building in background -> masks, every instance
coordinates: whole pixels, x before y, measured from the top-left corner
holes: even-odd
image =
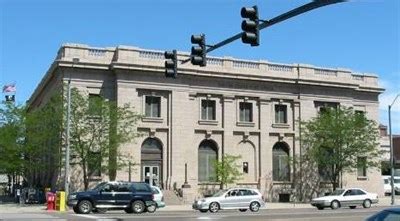
[[[89,96],[98,96],[117,101],[119,105],[130,103],[145,116],[138,125],[138,130],[146,135],[133,142],[123,145],[121,151],[133,155],[138,166],[132,173],[133,180],[149,182],[152,175],[153,184],[165,189],[180,188],[185,181],[185,163],[187,167],[187,180],[190,188],[185,191],[193,197],[219,185],[213,181],[213,160],[220,159],[223,154],[241,155],[240,163],[243,177],[236,185],[259,188],[270,201],[287,199],[292,195],[295,178],[292,173],[294,169],[285,158],[301,154],[299,139],[299,120],[304,121],[316,116],[321,108],[342,105],[364,113],[368,118],[378,121],[378,95],[384,90],[378,86],[378,80],[376,75],[354,73],[346,69],[331,69],[302,64],[282,64],[263,61],[252,61],[235,59],[230,57],[207,57],[207,67],[192,66],[190,62],[178,65],[178,78],[165,78],[164,73],[164,55],[162,51],[146,50],[135,47],[121,46],[109,48],[96,48],[78,44],[65,44],[59,50],[57,57],[29,100],[29,107],[34,108],[40,106],[54,89],[59,88],[71,78],[71,85]],[[383,185],[380,170],[366,168],[362,174],[357,171],[343,175],[343,186],[361,187],[369,191],[383,194]],[[117,175],[117,180],[128,180],[128,169],[121,169]],[[77,176],[73,176],[74,189],[81,189],[84,183]],[[189,57],[187,53],[178,53],[178,59],[183,60]],[[64,175],[62,169],[52,175],[61,179]],[[108,179],[102,173],[92,180]],[[52,181],[54,186],[57,179],[47,179]]]

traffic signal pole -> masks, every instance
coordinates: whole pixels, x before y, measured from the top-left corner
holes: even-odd
[[[314,9],[333,4],[340,3],[348,1],[349,0],[315,0],[311,2],[296,8],[292,10],[275,17],[269,20],[261,21],[259,25],[259,30],[266,28],[283,21],[301,14],[305,13]],[[237,34],[216,44],[209,47],[206,51],[208,53],[215,50],[236,40],[241,38],[244,32],[241,32]],[[187,62],[191,60],[190,58],[182,61],[181,64],[187,63]]]

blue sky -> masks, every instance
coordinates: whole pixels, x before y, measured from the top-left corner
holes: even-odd
[[[205,33],[208,44],[213,44],[240,32],[241,19],[240,14],[240,7],[258,5],[260,18],[269,19],[312,0],[203,0],[199,1],[181,0],[70,0],[0,0],[0,85],[15,82],[17,86],[17,103],[26,102],[54,59],[58,48],[64,43],[79,43],[100,47],[110,47],[120,45],[130,45],[148,49],[189,51],[191,47],[190,38],[192,34]],[[387,90],[380,97],[380,122],[387,125],[387,107],[393,100],[396,94],[400,93],[400,0],[353,0],[352,1],[324,7],[296,17],[261,31],[260,47],[250,47],[239,40],[210,53],[211,56],[230,56],[243,59],[264,60],[283,63],[302,63],[331,68],[343,67],[358,72],[373,73],[379,76],[381,85]],[[393,132],[400,135],[400,98],[393,107],[392,118]]]

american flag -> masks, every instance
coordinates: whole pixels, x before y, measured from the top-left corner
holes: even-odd
[[[3,93],[14,92],[16,92],[16,88],[15,84],[7,84],[9,85],[4,85],[3,88]]]

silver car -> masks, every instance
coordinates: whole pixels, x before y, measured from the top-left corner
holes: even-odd
[[[226,190],[221,190],[212,196],[201,199],[195,200],[191,208],[201,211],[199,212],[205,212],[209,211],[213,213],[217,212],[218,210],[231,209],[238,209],[243,212],[247,211],[248,208],[253,212],[257,212],[260,208],[266,206],[261,193],[257,189],[243,188],[233,188]]]

